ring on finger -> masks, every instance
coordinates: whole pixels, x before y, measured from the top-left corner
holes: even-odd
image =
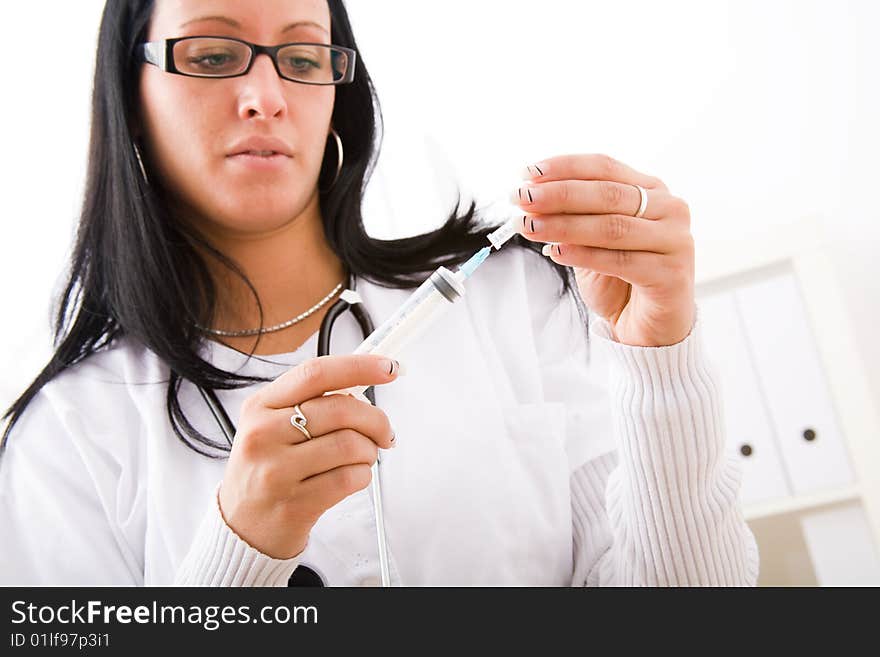
[[[640,204],[638,210],[634,216],[634,217],[639,218],[643,218],[645,214],[647,208],[648,202],[648,195],[646,190],[642,187],[638,185],[634,185],[638,190],[640,194]]]
[[[290,418],[290,424],[305,435],[307,441],[313,438],[306,426],[308,422],[298,403],[294,407],[294,413]]]

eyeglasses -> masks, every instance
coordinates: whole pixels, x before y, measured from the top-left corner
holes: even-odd
[[[209,78],[226,78],[244,76],[249,72],[258,54],[266,54],[271,58],[280,78],[300,83],[318,85],[336,85],[350,83],[354,80],[356,50],[333,45],[313,43],[290,43],[273,46],[260,46],[238,39],[223,37],[194,36],[142,43],[135,52],[141,61],[154,65],[166,72],[192,77]]]

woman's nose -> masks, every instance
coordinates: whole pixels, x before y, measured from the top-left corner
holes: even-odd
[[[260,54],[256,58],[249,73],[242,77],[243,84],[239,98],[239,107],[238,111],[241,118],[246,119],[261,118],[266,119],[280,117],[284,114],[287,108],[283,92],[285,81],[281,79],[276,70],[272,61],[268,55]]]

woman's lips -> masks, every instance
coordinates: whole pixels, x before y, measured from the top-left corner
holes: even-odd
[[[292,158],[286,155],[279,153],[266,154],[265,152],[244,152],[236,154],[227,157],[227,159],[239,166],[254,170],[265,171],[277,170],[283,167]]]

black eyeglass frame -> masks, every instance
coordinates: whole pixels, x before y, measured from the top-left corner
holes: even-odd
[[[293,42],[270,46],[265,46],[251,43],[238,38],[212,35],[200,35],[167,39],[139,44],[136,50],[136,55],[140,61],[157,66],[161,70],[173,74],[202,79],[221,79],[245,76],[249,73],[258,55],[265,54],[269,56],[280,78],[297,83],[321,86],[337,85],[351,83],[354,79],[357,52],[353,49],[332,44],[309,42]],[[250,61],[242,72],[228,75],[202,75],[182,72],[175,65],[173,51],[175,44],[188,40],[206,38],[228,40],[246,45],[251,51]],[[343,78],[330,82],[309,82],[288,77],[282,74],[278,61],[278,53],[281,49],[296,45],[317,46],[334,49],[345,53],[348,58],[348,64]]]

